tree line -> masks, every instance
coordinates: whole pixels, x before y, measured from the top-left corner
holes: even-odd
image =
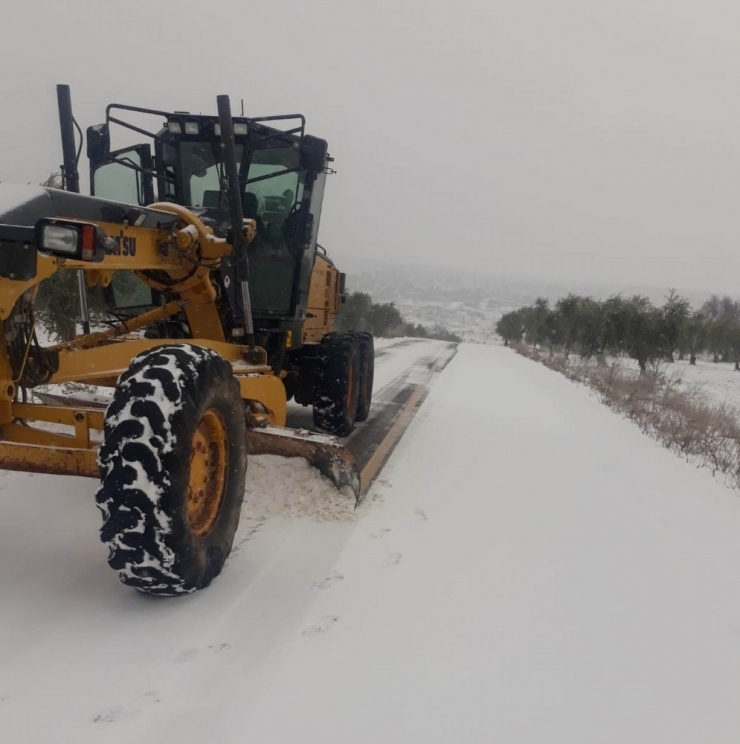
[[[405,321],[400,312],[393,302],[385,303],[374,303],[370,295],[362,292],[350,292],[342,306],[336,320],[335,326],[338,331],[368,331],[377,337],[393,337],[406,336],[456,342],[462,341],[461,337],[438,325],[428,328],[420,324],[415,324]]]
[[[505,314],[497,321],[496,330],[506,344],[524,341],[529,344],[547,348],[551,354],[557,348],[567,356],[572,352],[587,357],[603,358],[607,355],[628,356],[636,361],[643,374],[648,365],[660,360],[672,362],[677,355],[695,365],[698,354],[709,353],[715,362],[734,362],[736,370],[740,370],[740,303],[728,296],[713,295],[697,310],[692,309],[690,302],[671,289],[662,306],[654,306],[647,297],[636,295],[627,298],[616,294],[603,301],[574,294],[559,299],[551,306],[547,299],[538,298],[534,304]]]

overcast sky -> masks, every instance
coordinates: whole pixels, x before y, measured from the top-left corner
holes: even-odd
[[[104,120],[104,106],[111,101],[214,114],[217,93],[244,99],[247,116],[301,111],[308,117],[309,131],[328,140],[338,173],[328,182],[320,240],[340,262],[343,256],[466,267],[499,274],[577,281],[643,283],[740,293],[740,4],[735,0],[302,0],[177,2],[64,0],[57,3],[7,0],[3,9],[3,65],[0,77],[0,181],[40,182],[61,160],[54,84],[70,83],[75,113],[83,127]]]

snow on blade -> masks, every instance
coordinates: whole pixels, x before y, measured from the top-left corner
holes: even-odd
[[[249,458],[247,474],[245,499],[242,508],[242,518],[253,518],[279,516],[293,518],[305,518],[317,521],[339,522],[355,520],[355,496],[349,488],[339,492],[329,479],[322,475],[304,459],[299,457],[286,458],[273,455],[256,455]]]

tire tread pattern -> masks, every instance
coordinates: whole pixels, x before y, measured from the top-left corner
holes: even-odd
[[[135,357],[127,371],[121,376],[105,418],[105,438],[98,455],[101,483],[96,495],[96,502],[103,515],[101,539],[109,549],[108,561],[124,583],[148,593],[167,595],[187,594],[208,585],[220,571],[231,548],[233,513],[240,511],[246,470],[246,429],[240,431],[238,410],[230,424],[228,487],[221,510],[230,512],[219,516],[217,526],[221,533],[202,545],[197,544],[187,525],[186,499],[189,456],[193,430],[205,400],[214,400],[223,407],[239,402],[239,387],[229,363],[212,350],[188,344],[159,346]]]
[[[352,333],[331,333],[324,336],[319,347],[316,364],[313,412],[314,424],[328,433],[340,436],[347,436],[353,430],[356,417],[360,370],[358,341]],[[352,370],[353,390],[348,391],[348,382]]]

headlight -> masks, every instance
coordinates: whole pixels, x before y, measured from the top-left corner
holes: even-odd
[[[244,122],[233,122],[233,130],[235,135],[246,136],[249,132],[248,124]],[[214,123],[214,133],[217,137],[221,135],[221,129],[219,123]]]
[[[199,135],[199,123],[194,121],[185,121],[185,134],[190,135]]]
[[[182,128],[180,122],[176,121],[167,121],[167,127],[168,131],[173,134],[182,134]]]
[[[39,249],[45,252],[64,255],[76,256],[78,252],[79,231],[77,227],[53,224],[46,224],[41,227],[39,245]]]
[[[78,222],[55,220],[40,220],[36,226],[36,242],[38,250],[58,257],[98,262],[104,260],[106,237],[102,229],[95,224]]]

